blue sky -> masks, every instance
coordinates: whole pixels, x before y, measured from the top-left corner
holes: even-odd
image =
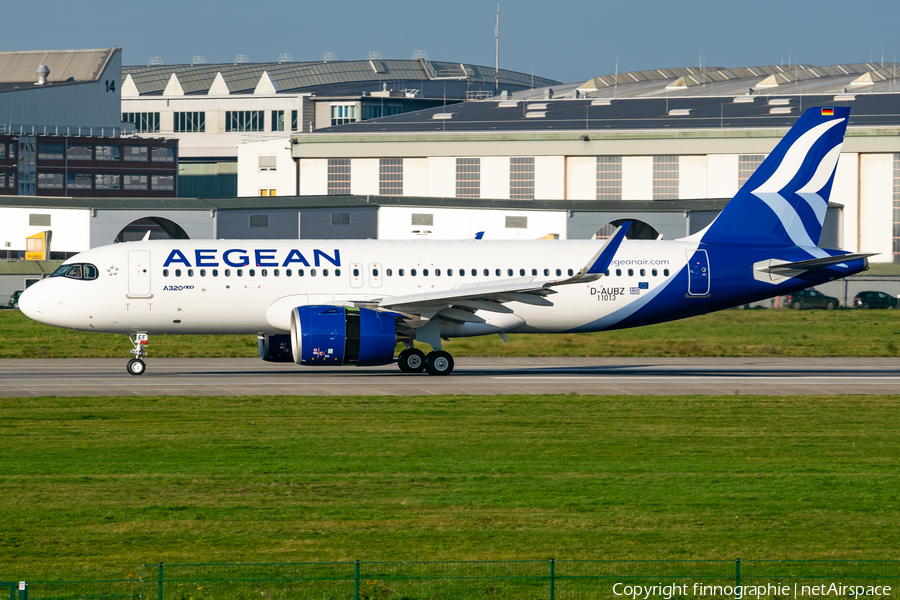
[[[431,59],[493,65],[496,0],[454,0],[441,2],[398,0],[240,1],[158,0],[146,3],[123,0],[38,1],[8,3],[3,12],[4,27],[0,47],[3,51],[121,46],[125,65],[146,64],[152,56],[161,56],[165,64],[189,63],[194,55],[203,55],[207,62],[233,62],[237,54],[245,54],[252,62],[275,61],[281,53],[290,53],[294,60],[320,60],[325,52],[334,52],[342,60],[367,58],[369,51],[379,51],[384,58],[410,58],[416,50],[424,50]],[[900,49],[900,37],[896,32],[900,5],[886,0],[824,1],[759,0],[738,2],[732,0],[602,1],[568,0],[508,0],[501,2],[501,67],[571,83],[618,71],[700,65],[732,67],[798,62],[820,65],[844,62],[893,61]]]

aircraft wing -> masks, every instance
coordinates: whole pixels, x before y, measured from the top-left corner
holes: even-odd
[[[551,278],[535,276],[480,283],[463,284],[452,289],[386,298],[378,302],[378,308],[416,316],[428,320],[439,314],[443,317],[463,321],[481,321],[471,313],[478,310],[510,314],[513,310],[503,305],[508,302],[520,302],[541,306],[553,306],[546,296],[556,293],[552,288],[562,285],[595,281],[600,278],[609,267],[631,223],[627,222],[622,224],[586,264],[573,276],[566,278]]]

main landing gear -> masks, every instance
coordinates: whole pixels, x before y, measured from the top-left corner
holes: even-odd
[[[425,371],[432,375],[449,375],[452,371],[454,367],[454,362],[452,357],[449,353],[440,350],[431,352],[427,355],[419,349],[413,348],[405,348],[399,355],[397,360],[400,370],[406,373],[417,373]]]
[[[137,333],[132,341],[130,337],[129,339],[134,347],[130,352],[136,356],[127,362],[127,372],[131,375],[138,376],[143,374],[146,369],[146,365],[143,359],[146,354],[146,346],[148,342],[148,334]]]

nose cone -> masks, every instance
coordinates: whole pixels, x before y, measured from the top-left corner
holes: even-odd
[[[41,286],[41,281],[24,290],[20,296],[18,301],[21,312],[31,319],[41,322],[43,322],[45,317],[44,313],[45,309],[43,305],[44,295],[39,289]]]

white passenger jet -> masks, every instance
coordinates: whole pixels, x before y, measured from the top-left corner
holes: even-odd
[[[126,366],[130,375],[144,374],[146,345],[149,334],[257,334],[261,359],[310,365],[380,365],[393,362],[397,342],[405,346],[396,359],[402,372],[447,375],[453,370],[453,357],[442,349],[442,339],[490,334],[584,332],[635,327],[698,315],[799,290],[867,270],[867,255],[817,247],[850,111],[849,107],[808,109],[710,226],[694,235],[671,241],[626,239],[627,222],[607,240],[548,241],[210,240],[139,241],[94,248],[69,259],[47,279],[28,288],[19,299],[20,309],[32,319],[55,326],[90,331],[132,334],[135,356]],[[433,348],[428,355],[413,346],[414,339]]]

